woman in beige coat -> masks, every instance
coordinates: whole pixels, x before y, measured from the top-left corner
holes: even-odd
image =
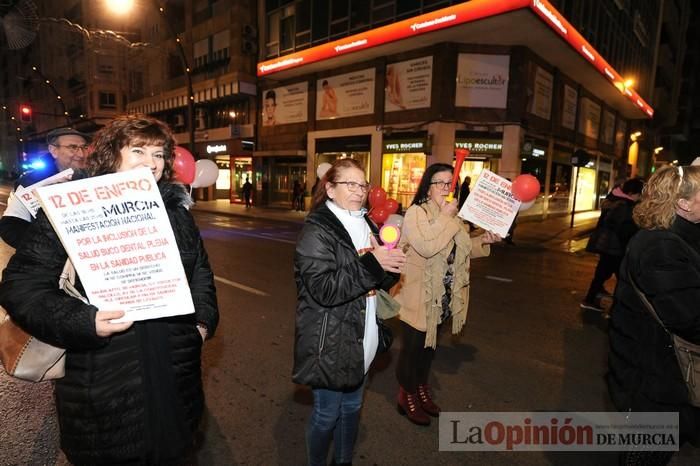
[[[432,164],[424,173],[412,204],[406,212],[399,246],[406,251],[407,262],[397,289],[396,299],[401,303],[400,316],[402,331],[402,343],[397,368],[397,378],[399,382],[398,410],[416,424],[427,425],[431,422],[428,415],[439,416],[440,409],[432,400],[428,383],[429,374],[436,347],[438,326],[452,316],[452,333],[460,332],[466,320],[469,295],[469,279],[470,259],[490,255],[490,244],[501,239],[490,231],[472,238],[465,223],[457,217],[457,201],[447,202],[454,167],[446,164]]]

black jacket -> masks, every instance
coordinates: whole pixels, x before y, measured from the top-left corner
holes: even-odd
[[[383,270],[373,255],[369,253],[359,256],[348,233],[332,211],[325,205],[321,205],[307,216],[296,247],[294,266],[298,300],[296,315],[296,322],[293,379],[295,383],[310,385],[315,388],[343,389],[356,387],[362,382],[364,375],[364,352],[363,345],[366,296],[369,291],[379,288],[388,289],[397,281],[398,277]]]
[[[628,251],[622,263],[611,316],[609,331],[610,344],[608,386],[614,404],[620,411],[680,411],[681,434],[687,437],[697,432],[696,410],[687,404],[687,390],[670,339],[643,304],[629,281],[629,275],[651,302],[659,316],[670,331],[693,343],[700,344],[700,257],[700,226],[677,217],[670,230],[642,230],[630,241]]]
[[[638,228],[633,219],[633,212],[636,202],[628,199],[609,194],[603,203],[602,210],[597,226],[589,239],[586,250],[591,252],[621,257],[625,254],[625,251],[630,240],[638,230]]]
[[[43,211],[39,212],[24,241],[5,269],[0,287],[0,303],[17,323],[33,335],[56,346],[67,348],[66,376],[56,381],[55,390],[62,448],[71,462],[79,464],[107,464],[133,462],[154,464],[182,456],[184,450],[190,446],[203,410],[204,401],[200,369],[201,338],[195,324],[199,321],[207,325],[210,336],[214,334],[218,321],[218,314],[213,276],[201,238],[192,216],[184,206],[190,200],[181,185],[162,184],[161,191],[190,286],[196,314],[137,322],[126,332],[107,338],[97,337],[94,320],[97,309],[58,290],[58,278],[67,256]]]

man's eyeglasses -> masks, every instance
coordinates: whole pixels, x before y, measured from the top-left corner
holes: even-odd
[[[339,182],[335,182],[334,184],[342,184],[347,186],[348,191],[352,192],[356,192],[359,188],[360,189],[365,193],[369,191],[370,187],[370,185],[366,183],[364,184],[359,183],[350,181],[343,181]]]
[[[439,189],[441,188],[444,189],[449,189],[451,186],[451,181],[443,182],[445,181],[434,181],[429,184],[434,185]]]
[[[87,145],[81,145],[71,144],[69,145],[51,144],[55,147],[68,149],[70,152],[77,153],[79,150],[84,152],[88,150],[89,146]]]

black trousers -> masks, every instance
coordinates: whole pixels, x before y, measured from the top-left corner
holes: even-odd
[[[424,348],[426,333],[417,330],[401,320],[401,349],[399,355],[396,371],[397,379],[400,385],[409,393],[416,393],[418,384],[427,384],[432,362],[435,354],[435,350],[431,348]]]
[[[617,277],[620,266],[622,260],[622,256],[618,256],[602,253],[600,256],[599,261],[596,267],[592,281],[585,299],[587,302],[595,303],[597,298],[598,293],[602,292],[604,288],[604,283],[611,278],[614,273]]]

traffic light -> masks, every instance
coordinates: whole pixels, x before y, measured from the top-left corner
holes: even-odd
[[[32,109],[29,105],[23,104],[21,104],[19,110],[20,116],[20,120],[25,123],[31,123],[32,121]]]

